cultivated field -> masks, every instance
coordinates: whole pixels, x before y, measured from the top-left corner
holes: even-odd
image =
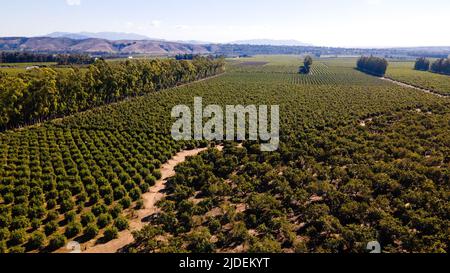
[[[450,75],[443,75],[426,71],[420,71],[414,70],[414,62],[390,62],[389,68],[386,76],[392,79],[415,86],[431,90],[437,93],[445,95],[450,95]]]
[[[0,63],[0,71],[12,76],[15,76],[21,73],[26,73],[32,71],[34,67],[46,67],[54,69],[58,71],[69,71],[70,67],[68,66],[59,66],[55,63],[49,62],[38,63],[40,62],[36,63]],[[73,67],[78,67],[83,70],[83,66],[75,66]]]
[[[128,222],[143,205],[142,194],[151,190],[161,175],[159,168],[174,155],[183,150],[216,145],[203,141],[175,142],[170,135],[172,107],[179,104],[192,105],[195,96],[203,97],[203,104],[234,105],[280,105],[281,147],[274,153],[261,153],[257,142],[226,143],[224,150],[211,149],[176,167],[177,175],[167,182],[165,197],[159,204],[159,217],[145,217],[145,229],[134,234],[135,242],[123,251],[134,252],[364,252],[368,241],[378,240],[387,252],[448,252],[450,243],[450,186],[448,182],[450,178],[450,100],[409,88],[399,86],[362,73],[354,69],[356,59],[316,59],[310,75],[297,74],[302,58],[293,56],[262,56],[228,60],[227,73],[217,78],[148,95],[49,122],[36,127],[0,133],[0,251],[57,251],[66,241],[77,240],[87,247],[115,239],[119,231],[128,228]],[[425,72],[408,71],[407,63],[394,63],[387,74],[397,80],[412,79],[427,88],[436,87],[441,93],[449,93],[448,77]],[[423,78],[415,78],[415,73],[424,74]]]

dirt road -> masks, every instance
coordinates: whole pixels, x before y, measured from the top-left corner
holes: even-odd
[[[199,149],[183,151],[177,154],[170,160],[161,167],[162,178],[156,182],[155,186],[151,187],[149,192],[145,193],[142,197],[144,201],[144,209],[137,211],[134,218],[130,222],[130,229],[119,233],[119,238],[105,244],[88,247],[88,249],[83,251],[83,253],[115,253],[126,246],[132,243],[133,241],[132,231],[136,231],[142,229],[144,226],[143,220],[148,217],[158,212],[158,209],[155,204],[165,196],[163,192],[166,186],[167,179],[175,175],[175,167],[179,164],[183,162],[189,157],[197,155],[208,149],[204,148],[199,148]],[[218,147],[216,148],[222,149],[222,147]]]
[[[384,77],[381,78],[381,79],[398,85],[400,86],[414,89],[427,93],[440,97],[444,98],[450,96],[443,95],[435,92],[435,91],[419,87],[404,83],[399,81]]]

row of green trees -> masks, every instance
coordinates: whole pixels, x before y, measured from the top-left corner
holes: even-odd
[[[450,59],[438,59],[432,64],[430,68],[432,72],[444,74],[450,75]]]
[[[415,63],[414,69],[417,70],[426,71],[430,71],[436,73],[446,74],[450,75],[450,59],[441,58],[432,63],[427,59],[425,58],[418,58]]]
[[[357,64],[357,68],[361,71],[381,77],[385,75],[386,71],[387,71],[388,63],[386,59],[373,56],[368,57],[364,56],[363,56],[358,59]]]
[[[179,54],[175,56],[175,59],[178,60],[193,60],[196,56],[197,58],[197,55],[191,54]]]
[[[39,62],[56,62],[57,56],[53,54],[42,54],[23,52],[1,52],[0,55],[0,63],[18,63]]]
[[[48,63],[55,62],[59,65],[84,65],[91,64],[95,62],[95,58],[94,58],[87,54],[45,54],[22,52],[0,52],[0,63]]]
[[[91,64],[95,62],[95,58],[91,57],[90,55],[84,54],[61,54],[56,57],[56,62],[60,65],[84,65]]]
[[[414,68],[416,70],[424,71],[428,71],[430,68],[430,61],[427,59],[423,57],[421,57],[416,60]]]
[[[71,114],[105,104],[115,102],[128,97],[138,96],[221,73],[224,69],[224,60],[202,57],[198,57],[191,61],[178,61],[170,59],[162,60],[151,60],[129,61],[118,63],[109,63],[103,60],[98,60],[86,69],[55,70],[50,68],[37,69],[15,76],[0,73],[0,130],[40,122],[47,119]]]

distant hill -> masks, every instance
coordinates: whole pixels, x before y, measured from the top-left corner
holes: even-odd
[[[376,49],[338,48],[307,46],[298,46],[294,46],[293,42],[282,41],[274,42],[271,40],[257,40],[260,42],[244,41],[240,41],[244,44],[199,44],[195,41],[185,42],[175,42],[160,40],[136,39],[129,39],[115,40],[92,38],[79,34],[72,36],[67,34],[66,37],[53,38],[51,37],[34,37],[30,38],[24,37],[0,37],[0,51],[20,51],[46,53],[85,53],[97,56],[102,55],[129,55],[138,54],[160,56],[183,54],[206,54],[230,56],[252,55],[286,54],[294,54],[296,55],[307,54],[318,56],[324,55],[329,56],[350,56],[371,55],[385,57],[415,58],[416,56],[441,58],[450,55],[450,47],[395,48]],[[275,43],[275,45],[270,45],[267,43]]]
[[[78,37],[78,39],[68,38],[34,37],[30,38],[22,37],[8,37],[6,38],[0,38],[0,50],[7,51],[21,51],[40,52],[63,53],[84,53],[123,54],[138,54],[161,55],[192,54],[209,54],[214,49],[210,46],[198,45],[163,41],[149,40],[113,40],[90,38],[84,38]]]
[[[88,39],[90,37],[77,33],[73,33],[59,32],[55,32],[43,36],[41,37],[58,38],[67,38],[71,39],[78,40]]]
[[[247,55],[266,54],[301,54],[305,52],[311,52],[312,48],[279,46],[266,45],[260,46],[255,45],[211,44],[203,44],[197,41],[181,42],[175,42],[160,40],[141,40],[129,39],[113,40],[107,39],[91,38],[82,33],[77,34],[63,33],[54,33],[49,36],[63,36],[61,37],[12,37],[0,38],[0,51],[23,51],[53,53],[75,53],[104,54],[120,54],[125,55],[129,54],[164,55],[191,54],[213,54],[230,56],[234,56],[243,54]],[[111,38],[120,38],[117,36]]]
[[[68,38],[78,40],[88,39],[90,38],[103,39],[112,41],[125,40],[157,40],[146,36],[132,33],[109,32],[90,33],[92,32],[69,33],[67,32],[54,32],[44,36],[44,37],[57,38]]]
[[[229,44],[250,45],[262,45],[281,46],[313,46],[310,44],[305,43],[295,40],[281,40],[261,39],[255,39],[253,40],[245,40],[230,42]]]
[[[202,41],[192,40],[176,40],[172,42],[182,43],[193,44],[197,45],[214,44],[213,42]]]
[[[162,41],[179,43],[200,45],[203,44],[213,44],[210,42],[193,40],[189,40],[185,41],[181,40],[171,41],[163,39],[151,38],[147,36],[133,33],[109,32],[101,32],[97,33],[87,32],[74,33],[66,32],[54,32],[41,37],[60,38],[67,38],[77,40],[81,40],[93,38],[97,39],[101,39],[113,41],[128,40],[143,40]]]

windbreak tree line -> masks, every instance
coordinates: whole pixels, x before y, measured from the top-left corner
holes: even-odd
[[[414,69],[417,70],[424,71],[428,71],[430,68],[430,61],[428,59],[421,57],[423,58],[418,58],[416,61]]]
[[[372,74],[381,77],[385,75],[388,65],[388,61],[387,63],[386,59],[372,56],[369,57],[363,56],[358,59],[357,64],[357,69],[366,73]]]
[[[16,76],[9,76],[5,74],[0,74],[0,129],[4,129],[36,123],[47,119],[70,114],[85,110],[108,103],[116,102],[127,97],[137,96],[176,86],[176,85],[193,81],[220,73],[224,70],[224,59],[215,59],[203,57],[198,57],[191,61],[161,60],[129,61],[118,63],[109,63],[99,59],[85,70],[75,68],[62,72],[47,68],[35,69],[27,73]]]
[[[95,58],[85,54],[62,54],[64,55],[59,55],[56,57],[56,61],[58,65],[85,65],[92,64],[95,62]]]
[[[196,56],[197,58],[197,55],[191,54],[179,54],[175,56],[175,59],[178,60],[193,60]]]
[[[96,59],[87,54],[43,54],[23,52],[1,52],[0,57],[0,63],[48,63],[55,62],[59,65],[70,65],[74,64],[83,65],[90,64],[94,63],[95,60]]]
[[[445,74],[450,75],[450,59],[446,58],[448,59],[442,58],[437,60],[432,63],[427,59],[425,58],[420,58],[416,60],[416,61],[414,69],[416,70],[429,71],[436,73]]]
[[[432,64],[430,69],[431,69],[432,72],[444,74],[450,75],[450,59],[440,59],[438,60],[437,60]]]
[[[57,56],[53,54],[40,54],[24,52],[1,52],[0,55],[0,63],[15,63],[48,62],[56,62]]]

